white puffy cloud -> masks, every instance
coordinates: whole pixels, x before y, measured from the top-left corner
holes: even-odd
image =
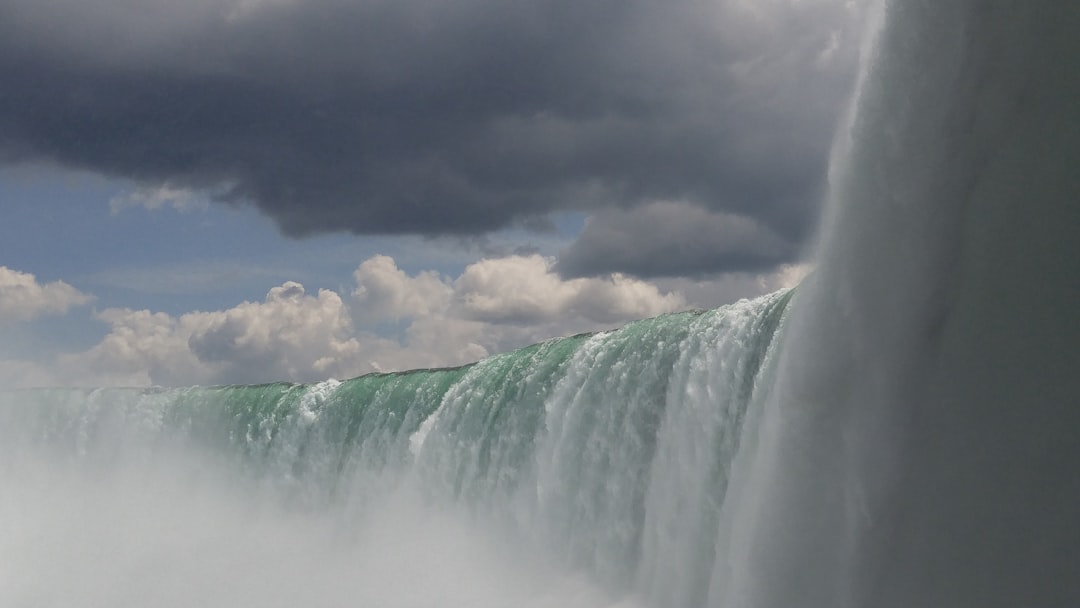
[[[560,318],[579,317],[600,323],[608,323],[652,316],[684,307],[686,303],[679,294],[664,294],[653,284],[615,274],[605,278],[562,279],[553,269],[554,260],[537,255],[482,260],[468,266],[454,284],[455,298],[469,318],[493,322],[526,323],[549,322]]]
[[[629,320],[650,317],[687,308],[687,302],[680,293],[662,293],[658,287],[651,283],[614,273],[609,278],[577,279],[575,286],[579,289],[569,303],[569,310],[587,319],[605,324],[625,322]]]
[[[59,280],[48,283],[39,283],[35,275],[11,269],[5,266],[0,266],[0,324],[32,320],[42,316],[64,314],[71,308],[89,303],[94,298]]]
[[[455,282],[455,299],[467,317],[491,322],[530,323],[548,320],[564,311],[576,291],[570,282],[565,282],[549,271],[547,262],[541,256],[529,256],[481,260],[468,266]]]
[[[600,278],[562,280],[553,269],[554,260],[537,255],[519,255],[481,260],[469,265],[453,280],[426,271],[410,276],[399,269],[391,258],[379,257],[366,261],[356,273],[358,306],[371,305],[372,277],[382,277],[379,302],[395,302],[398,310],[411,312],[393,317],[408,323],[397,348],[379,353],[373,363],[380,369],[395,369],[462,364],[555,336],[614,327],[628,321],[685,308],[687,303],[680,294],[663,292],[651,283],[616,275]]]
[[[630,320],[686,308],[687,302],[680,293],[662,291],[655,284],[619,275],[596,278],[561,279],[553,269],[554,260],[537,255],[484,259],[467,266],[456,279],[430,271],[407,274],[388,256],[375,256],[363,262],[353,274],[357,284],[347,299],[331,289],[309,294],[300,283],[286,282],[271,289],[263,301],[247,301],[225,310],[192,312],[176,316],[161,312],[110,308],[96,314],[110,328],[100,343],[83,352],[60,355],[53,366],[60,383],[86,385],[172,385],[268,382],[278,380],[311,381],[329,377],[346,378],[369,372],[458,365],[555,336],[614,327]]]
[[[244,382],[286,378],[308,380],[333,376],[349,375],[356,370],[356,358],[360,351],[348,310],[341,298],[335,291],[321,290],[314,296],[306,294],[303,286],[294,282],[287,282],[270,290],[263,303],[246,302],[224,312],[185,315],[194,326],[187,345],[201,362],[218,367],[221,381]]]
[[[425,271],[411,277],[398,268],[393,258],[383,255],[376,255],[363,262],[353,274],[357,286],[352,294],[356,305],[356,315],[360,318],[371,321],[394,320],[428,315],[445,309],[453,295],[451,286],[434,271]]]
[[[346,306],[337,293],[326,289],[310,296],[299,283],[287,282],[270,290],[263,302],[244,302],[225,311],[193,312],[176,317],[144,310],[108,309],[97,315],[112,328],[100,343],[84,353],[60,357],[60,366],[74,371],[72,376],[95,384],[168,385],[202,383],[248,383],[278,380],[312,380],[353,375],[364,370],[359,361],[361,349]],[[380,339],[372,337],[370,341],[377,344]]]
[[[67,384],[102,386],[138,386],[154,384],[172,384],[171,380],[176,379],[176,384],[200,383],[206,381],[212,374],[210,367],[200,364],[187,347],[187,337],[181,327],[181,320],[164,313],[154,313],[150,311],[110,308],[98,313],[96,318],[110,325],[110,330],[100,343],[84,353],[61,355],[55,367],[63,371]]]

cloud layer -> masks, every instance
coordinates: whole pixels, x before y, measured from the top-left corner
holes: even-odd
[[[0,0],[0,162],[48,161],[139,181],[150,190],[116,207],[172,203],[146,193],[203,189],[221,201],[254,203],[291,236],[331,230],[370,233],[478,234],[511,224],[542,225],[548,213],[559,210],[599,211],[593,230],[608,219],[630,229],[622,210],[669,200],[713,217],[740,217],[781,241],[767,256],[732,245],[685,261],[689,272],[714,271],[772,260],[790,260],[815,218],[833,125],[851,86],[859,3],[836,0],[673,0],[661,3],[638,0],[469,0],[448,3],[429,0],[226,0],[191,2],[149,0],[133,11],[126,0],[76,1]],[[574,273],[618,271],[679,274],[678,258],[654,268],[610,254],[605,264],[572,263]],[[686,221],[671,223],[665,236],[678,241]],[[581,252],[612,242],[582,244]]]
[[[647,282],[618,275],[564,280],[553,271],[553,260],[535,255],[481,260],[466,267],[458,277],[446,277],[428,270],[409,276],[388,256],[375,256],[362,263],[354,273],[356,284],[348,294],[323,289],[311,294],[299,283],[290,281],[270,289],[263,301],[248,301],[224,310],[191,312],[177,316],[155,311],[109,308],[95,314],[109,329],[101,341],[85,351],[62,354],[46,366],[18,360],[0,361],[0,385],[173,385],[305,381],[350,377],[369,372],[458,365],[555,336],[620,325],[628,321],[689,307],[685,297]],[[43,288],[70,295],[71,286],[56,282]]]
[[[73,376],[96,385],[180,385],[200,383],[253,383],[289,379],[310,380],[348,373],[360,347],[345,304],[337,293],[325,289],[311,296],[299,283],[287,282],[270,290],[263,302],[245,302],[224,311],[192,312],[177,317],[149,311],[111,308],[98,313],[98,318],[110,326],[110,331],[101,342],[86,352],[61,356],[58,367],[74,371]]]
[[[409,275],[392,258],[378,254],[362,262],[353,273],[354,283],[349,289],[311,291],[291,280],[270,289],[262,301],[245,301],[224,310],[196,311],[175,315],[147,310],[109,308],[93,313],[108,328],[102,340],[87,349],[37,360],[0,359],[0,387],[41,386],[173,386],[343,379],[371,372],[460,365],[558,336],[618,327],[632,320],[734,300],[735,295],[753,295],[793,286],[811,269],[805,265],[785,265],[775,272],[757,274],[733,273],[720,280],[698,281],[683,279],[652,282],[615,274],[599,277],[564,279],[555,272],[555,260],[534,254],[482,259],[465,267],[456,278],[425,270]],[[51,303],[19,308],[23,319],[47,313],[60,314],[68,307],[89,302],[91,297],[62,282],[40,285],[32,275],[0,267],[0,308],[10,321],[16,318],[4,285],[11,277],[40,294],[50,294]]]
[[[40,283],[35,275],[0,266],[0,325],[18,322],[30,321],[43,316],[64,314],[71,308],[87,304],[93,300],[92,296],[83,293],[63,281]]]
[[[724,212],[712,212],[686,203],[656,202],[629,210],[615,209],[603,211],[590,218],[579,238],[560,254],[558,266],[560,273],[571,276],[588,276],[621,270],[645,277],[681,275],[692,276],[737,271],[757,271],[774,267],[797,256],[798,249],[792,242],[748,216]]]

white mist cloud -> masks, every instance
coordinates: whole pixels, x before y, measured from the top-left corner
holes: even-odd
[[[48,283],[40,283],[34,274],[14,270],[0,265],[0,324],[32,320],[43,316],[64,314],[71,308],[87,304],[93,300],[93,296],[84,293],[61,280]]]
[[[202,606],[216,608],[285,608],[294,606],[408,608],[435,606],[482,608],[628,608],[639,606],[630,599],[616,601],[582,575],[568,572],[528,545],[506,543],[492,527],[485,528],[447,508],[428,507],[413,495],[383,498],[360,513],[337,507],[305,512],[281,506],[280,496],[258,492],[221,462],[195,450],[157,450],[149,457],[137,450],[125,450],[122,435],[111,446],[121,459],[95,461],[94,474],[34,452],[16,452],[18,467],[0,467],[5,499],[0,501],[0,555],[15,556],[0,572],[0,606],[76,606],[126,608]]]
[[[11,360],[0,360],[0,389],[40,386],[49,386],[57,383],[54,373],[48,367],[31,361]]]
[[[782,265],[772,273],[759,275],[758,279],[759,283],[763,290],[768,291],[773,291],[784,288],[791,288],[797,285],[815,269],[816,265],[812,263],[798,263],[794,264],[786,264]]]

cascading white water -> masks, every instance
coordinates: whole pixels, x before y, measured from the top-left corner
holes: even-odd
[[[866,65],[852,119],[834,157],[830,203],[815,278],[804,286],[792,319],[753,453],[742,454],[730,511],[733,527],[728,572],[716,575],[709,605],[769,608],[1079,606],[1080,514],[1080,326],[1074,310],[1080,302],[1080,35],[1080,4],[1073,2],[989,0],[893,0],[885,4],[884,27]]]
[[[636,585],[653,606],[703,606],[718,551],[723,551],[725,541],[717,535],[720,512],[727,493],[729,467],[739,448],[747,411],[759,405],[762,393],[759,383],[768,383],[772,377],[770,370],[761,370],[764,355],[747,357],[747,346],[761,330],[754,306],[743,302],[722,315],[706,317],[690,331],[688,354],[681,357],[670,379],[666,408],[651,468],[650,481],[644,504],[642,555],[636,578]]]
[[[456,369],[367,376],[343,382],[157,390],[49,390],[0,393],[0,519],[0,555],[26,557],[0,584],[0,605],[65,606],[76,600],[83,606],[288,606],[302,600],[325,606],[555,606],[577,608],[698,605],[704,596],[714,552],[716,518],[746,409],[750,408],[791,293],[779,293],[713,311],[675,314],[632,324],[618,331],[556,340]]]

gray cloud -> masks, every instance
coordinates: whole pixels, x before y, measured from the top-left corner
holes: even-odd
[[[506,1],[360,0],[145,2],[0,0],[0,163],[47,160],[161,187],[207,189],[221,202],[255,204],[291,235],[338,230],[359,233],[478,234],[517,222],[536,222],[552,211],[627,208],[658,200],[683,200],[705,209],[746,215],[791,243],[803,240],[816,211],[833,125],[852,82],[857,9],[840,0],[695,1],[595,0]]]
[[[658,202],[627,210],[614,209],[600,212],[589,220],[579,238],[560,254],[557,269],[564,276],[587,276],[622,271],[645,277],[684,275],[689,276],[770,268],[796,257],[797,246],[750,217],[723,212],[714,212],[684,203]]]

